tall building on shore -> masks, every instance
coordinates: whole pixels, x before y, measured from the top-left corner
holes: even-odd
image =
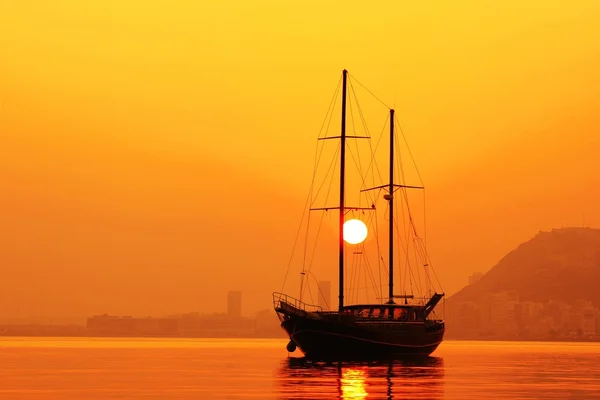
[[[331,309],[331,281],[318,281],[319,289],[318,300],[318,304],[323,310],[328,311]]]
[[[241,296],[241,291],[228,291],[227,308],[227,315],[232,318],[240,318],[241,316],[242,301]]]

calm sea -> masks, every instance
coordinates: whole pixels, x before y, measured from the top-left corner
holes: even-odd
[[[429,360],[420,362],[355,364],[311,364],[298,359],[289,359],[285,348],[286,340],[171,339],[3,338],[0,342],[0,399],[250,399],[513,399],[600,399],[600,343],[545,343],[445,341]]]

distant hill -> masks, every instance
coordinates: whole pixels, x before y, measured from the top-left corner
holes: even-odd
[[[539,232],[535,237],[512,250],[478,281],[466,287],[448,299],[449,304],[466,301],[481,302],[488,293],[512,292],[518,295],[519,301],[546,302],[552,300],[570,303],[578,299],[590,300],[596,308],[600,308],[600,229],[584,228],[563,228],[545,232]]]

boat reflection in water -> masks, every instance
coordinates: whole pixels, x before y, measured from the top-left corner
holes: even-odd
[[[438,357],[427,357],[419,359],[391,361],[363,362],[340,362],[326,363],[312,362],[303,358],[289,358],[283,361],[276,375],[280,399],[328,399],[332,398],[353,399],[367,398],[372,399],[444,399],[444,368],[443,359]]]

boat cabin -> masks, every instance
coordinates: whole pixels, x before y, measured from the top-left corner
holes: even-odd
[[[354,305],[344,307],[344,313],[350,314],[360,319],[370,319],[404,321],[421,321],[425,320],[425,307],[421,306],[409,305],[383,304],[381,305]]]

